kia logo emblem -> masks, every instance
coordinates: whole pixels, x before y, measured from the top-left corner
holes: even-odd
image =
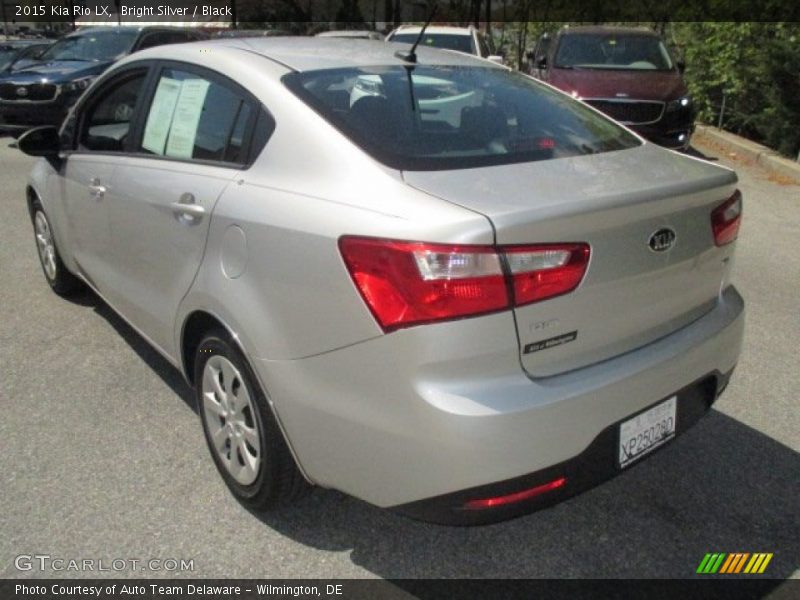
[[[28,90],[24,87],[20,87],[16,89],[16,95],[20,97],[24,97],[28,95]]]
[[[675,242],[676,238],[676,234],[671,228],[662,228],[652,234],[649,239],[649,246],[652,251],[657,252],[663,252],[671,249]]]

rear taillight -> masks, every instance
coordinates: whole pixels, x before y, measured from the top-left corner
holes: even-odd
[[[588,244],[558,244],[554,245],[521,246],[507,247],[503,249],[512,276],[515,306],[524,305],[567,293],[575,289],[582,279],[587,267],[590,253]]]
[[[722,246],[734,241],[737,237],[741,221],[742,209],[742,196],[739,190],[736,190],[732,196],[721,205],[712,211],[711,216],[711,222],[716,246]]]
[[[340,241],[340,249],[348,269],[360,292],[385,332],[409,325],[484,313],[505,309],[509,306],[508,293],[499,258],[492,246],[456,246],[352,237],[343,237]]]
[[[588,264],[589,246],[584,244],[558,244],[542,246],[508,247],[436,244],[346,236],[340,239],[339,246],[346,266],[364,300],[385,332],[412,325],[479,315],[507,309],[514,305],[526,304],[569,292],[579,284]]]

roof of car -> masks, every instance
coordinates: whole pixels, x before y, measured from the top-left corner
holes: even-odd
[[[559,31],[560,35],[581,34],[600,34],[633,35],[647,35],[655,37],[660,37],[657,33],[644,27],[605,26],[566,26]]]
[[[408,64],[396,55],[398,50],[409,44],[401,45],[396,43],[388,44],[382,41],[346,38],[322,37],[279,37],[277,38],[244,38],[225,40],[213,40],[212,44],[238,48],[262,55],[283,64],[295,71],[387,65],[401,65]],[[467,54],[453,51],[419,47],[416,51],[418,58],[418,64],[465,66],[475,66],[505,68]]]
[[[316,37],[335,37],[348,38],[371,39],[381,39],[384,37],[378,32],[367,30],[333,30],[321,32],[316,34]]]
[[[135,26],[124,25],[116,27],[89,27],[81,28],[74,32],[70,33],[63,37],[70,37],[94,33],[122,33],[152,31],[172,31],[177,30],[184,31],[190,28],[183,28],[165,25],[161,26],[153,26],[147,25]]]
[[[471,27],[467,27],[447,26],[443,25],[441,26],[430,26],[425,29],[427,34],[439,34],[462,35],[472,35],[474,29]],[[421,30],[421,26],[407,25],[403,25],[396,29],[392,34],[397,34],[401,33],[405,34],[410,33],[419,33]]]

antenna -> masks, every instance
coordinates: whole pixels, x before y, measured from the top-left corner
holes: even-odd
[[[407,62],[416,64],[417,60],[416,49],[422,38],[426,30],[430,24],[436,13],[438,6],[437,2],[433,2],[432,8],[428,18],[421,30],[416,40],[408,52],[400,51],[395,52],[395,56]]]

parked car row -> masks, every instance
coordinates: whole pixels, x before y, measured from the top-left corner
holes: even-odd
[[[530,54],[528,73],[582,100],[650,140],[667,147],[684,150],[688,148],[694,128],[695,109],[682,75],[684,65],[673,58],[658,35],[645,29],[614,27],[565,27],[554,35],[544,34]],[[0,128],[20,132],[31,126],[60,123],[69,109],[89,83],[116,60],[135,51],[158,45],[203,39],[206,34],[189,29],[142,27],[122,27],[81,31],[68,35],[43,54],[44,46],[21,47],[29,42],[12,42],[0,47]],[[504,56],[494,48],[492,39],[473,27],[429,26],[420,39],[421,27],[404,25],[388,33],[386,41],[452,50],[480,57],[504,65]],[[288,36],[286,30],[236,30],[219,32],[216,37],[228,38]],[[377,31],[325,31],[316,36],[370,39],[384,39]]]
[[[117,60],[136,51],[165,44],[193,41],[204,39],[205,35],[195,30],[170,27],[130,27],[101,28],[82,30],[65,36],[36,56],[36,60],[10,66],[10,70],[0,76],[0,129],[19,133],[33,126],[61,123],[71,107],[95,79]]]

